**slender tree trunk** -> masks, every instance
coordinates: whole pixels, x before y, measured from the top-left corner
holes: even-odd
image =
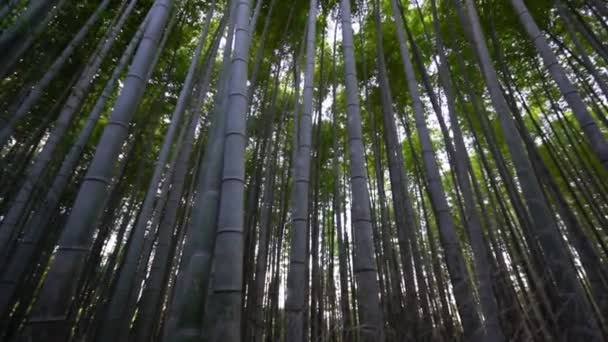
[[[198,126],[200,117],[196,111],[192,114],[186,129],[186,137],[179,152],[179,156],[176,161],[176,169],[173,175],[172,187],[159,229],[159,234],[149,278],[142,293],[141,304],[135,325],[135,341],[150,341],[154,337],[159,325],[157,322],[161,311],[163,288],[166,283],[170,264],[169,259],[172,254],[171,244],[176,225],[178,208],[183,194],[190,156],[193,148],[195,131]]]
[[[559,291],[560,303],[555,303],[559,323],[569,339],[577,340],[581,339],[600,340],[600,333],[587,301],[576,278],[576,274],[568,257],[562,248],[555,221],[543,197],[542,191],[534,174],[530,161],[526,155],[523,145],[509,112],[508,106],[499,86],[495,69],[492,65],[486,43],[482,33],[474,3],[468,0],[465,2],[467,14],[463,18],[463,25],[469,26],[471,39],[480,62],[481,69],[487,85],[510,151],[534,225],[533,230],[534,238],[539,242],[546,254],[547,267],[544,271],[543,281],[549,281],[550,271]],[[456,5],[460,7],[460,0],[455,0]]]
[[[415,274],[411,259],[412,232],[415,228],[413,208],[407,192],[408,186],[405,176],[404,163],[401,145],[398,138],[393,109],[393,101],[386,68],[383,43],[383,37],[380,19],[380,4],[375,0],[374,5],[374,15],[375,19],[378,73],[380,87],[384,129],[384,137],[389,168],[391,191],[393,199],[398,238],[401,251],[404,270],[406,294],[405,308],[417,307],[416,299]],[[405,313],[408,328],[407,340],[412,340],[416,334],[416,327],[419,323],[416,311],[407,309]],[[399,281],[396,277],[393,291],[400,292]],[[393,302],[392,298],[388,300]]]
[[[539,28],[522,0],[510,0],[510,2],[516,12],[518,17],[543,60],[545,66],[556,82],[564,98],[571,108],[593,150],[606,170],[608,170],[608,143],[585,105],[577,91],[570,81],[565,71],[561,66]]]
[[[72,92],[66,101],[42,150],[35,158],[33,163],[26,172],[26,178],[14,200],[0,227],[0,250],[5,250],[8,241],[3,237],[14,231],[19,220],[22,216],[29,199],[37,188],[37,184],[43,173],[51,161],[52,157],[60,142],[65,135],[74,116],[80,107],[92,83],[92,80],[123,26],[131,11],[132,11],[137,0],[132,0],[117,22],[109,32],[108,36],[100,42],[101,45],[89,61],[86,68],[73,88]],[[135,50],[134,44],[130,51]]]
[[[170,335],[177,341],[189,341],[197,338],[201,333],[200,319],[204,314],[207,292],[211,270],[211,264],[214,247],[217,217],[217,210],[219,203],[221,178],[223,159],[225,120],[224,113],[227,105],[226,101],[228,97],[228,83],[230,75],[230,62],[235,21],[234,18],[236,3],[232,2],[225,15],[231,21],[223,54],[222,73],[218,83],[212,122],[207,144],[202,161],[202,166],[198,171],[196,193],[191,220],[185,231],[186,240],[183,250],[182,259],[174,291],[174,296],[166,330],[167,334],[164,339],[168,341]]]
[[[31,223],[25,228],[24,234],[7,261],[6,268],[2,274],[2,281],[0,298],[1,318],[6,312],[10,299],[18,288],[19,281],[25,274],[27,265],[38,250],[37,246],[46,234],[44,222],[47,222],[58,205],[72,174],[78,163],[87,142],[94,129],[106,103],[114,88],[115,84],[136,48],[143,35],[144,24],[139,29],[125,50],[121,58],[88,117],[75,142],[62,163],[47,193],[42,205],[31,219]]]
[[[29,42],[29,46],[32,43],[31,38],[39,34],[53,17],[57,9],[61,7],[65,4],[65,0],[51,0],[47,1],[35,1],[33,5],[28,8],[9,29],[4,31],[0,37],[0,51],[3,51],[3,54],[0,58],[0,65],[4,66],[0,71],[0,78],[4,78],[11,65],[21,56],[24,51],[24,42]]]
[[[255,296],[253,307],[255,327],[254,341],[262,342],[264,334],[263,309],[264,307],[263,302],[266,279],[266,273],[268,258],[268,247],[270,236],[270,232],[272,217],[272,213],[274,198],[274,169],[277,159],[279,147],[277,142],[277,146],[273,147],[274,151],[269,153],[273,156],[265,172],[265,179],[266,183],[264,191],[264,197],[262,201],[262,210],[260,222],[259,245],[255,273],[255,291],[251,294]],[[281,130],[281,124],[277,130],[277,141]]]
[[[306,244],[306,233],[308,224],[309,208],[309,185],[311,150],[314,68],[317,1],[311,0],[308,17],[306,45],[306,61],[302,108],[302,115],[299,119],[299,127],[296,152],[294,181],[292,230],[289,271],[287,279],[288,293],[285,304],[287,315],[287,339],[295,342],[304,341],[306,334],[304,327],[305,290],[306,286],[305,280]]]
[[[19,106],[15,112],[10,117],[7,123],[0,123],[0,146],[4,146],[7,142],[13,132],[14,128],[18,121],[28,114],[42,96],[45,90],[60,72],[63,66],[68,60],[78,46],[84,39],[90,30],[100,18],[102,14],[110,3],[110,0],[104,0],[97,8],[88,20],[56,59],[43,76],[31,89],[28,95]],[[39,3],[46,2],[41,0]],[[2,49],[0,44],[0,51]]]
[[[103,204],[107,195],[107,185],[110,180],[114,165],[120,153],[121,147],[128,134],[128,125],[145,89],[145,82],[161,36],[169,15],[172,0],[157,0],[151,10],[150,20],[144,34],[145,39],[140,43],[128,76],[100,142],[86,177],[75,200],[73,209],[63,230],[55,258],[51,264],[37,303],[26,325],[27,329],[25,333],[35,339],[44,338],[63,340],[69,332],[68,318],[72,296],[76,288],[84,263],[84,259],[91,244],[94,226],[90,223],[95,221],[101,213]]]
[[[213,325],[207,325],[209,330],[205,332],[210,341],[241,341],[241,315],[243,256],[244,183],[244,156],[246,141],[247,74],[248,58],[251,42],[251,31],[249,26],[250,0],[237,2],[235,13],[235,37],[233,61],[230,70],[230,83],[226,117],[223,169],[218,212],[218,222],[214,254],[215,273],[212,286],[213,292],[205,317],[207,321],[210,316],[221,318]]]
[[[422,151],[422,157],[427,179],[429,194],[439,228],[441,242],[444,248],[445,257],[454,291],[459,313],[462,321],[465,338],[473,340],[482,340],[479,330],[480,320],[473,297],[472,289],[469,283],[469,276],[464,261],[459,241],[455,231],[454,223],[441,182],[441,176],[435,160],[435,154],[424,114],[424,110],[417,87],[414,71],[408,48],[406,44],[403,29],[403,25],[396,0],[391,0],[394,17],[396,20],[402,60],[409,91],[413,103],[415,120]]]
[[[376,266],[369,202],[370,198],[367,185],[367,177],[365,167],[358,89],[355,62],[350,0],[341,0],[341,18],[343,38],[344,65],[346,92],[346,104],[348,120],[347,129],[349,135],[351,184],[352,190],[352,218],[354,233],[354,245],[355,253],[353,261],[355,278],[358,286],[356,296],[360,307],[359,316],[361,327],[360,331],[363,341],[379,341],[384,340],[384,321],[380,305],[379,295],[378,272]]]
[[[340,174],[339,167],[338,122],[338,112],[336,108],[336,84],[337,76],[336,61],[338,57],[336,51],[337,41],[336,37],[338,25],[335,25],[334,33],[332,57],[332,91],[331,95],[332,101],[333,133],[332,137],[333,149],[332,167],[333,181],[333,190],[332,205],[335,221],[338,249],[339,276],[340,278],[340,305],[342,316],[342,328],[341,337],[343,341],[349,340],[351,335],[347,327],[351,326],[350,319],[350,307],[348,289],[348,281],[346,251],[343,230],[341,211]]]
[[[435,37],[440,60],[439,69],[440,81],[446,96],[449,115],[455,143],[454,160],[458,183],[464,199],[464,220],[468,230],[472,248],[474,252],[474,257],[478,281],[480,300],[484,316],[485,338],[490,341],[501,341],[505,339],[499,323],[497,303],[492,286],[491,274],[492,256],[486,248],[487,244],[482,230],[481,221],[475,203],[468,174],[470,162],[456,113],[455,95],[452,88],[447,59],[440,30],[439,20],[435,0],[431,0],[435,30]]]
[[[145,198],[132,234],[133,241],[130,245],[126,255],[125,263],[122,267],[106,316],[102,330],[101,341],[110,341],[117,338],[122,339],[127,338],[131,314],[137,298],[138,282],[138,274],[143,273],[139,271],[147,262],[147,254],[145,245],[149,245],[154,234],[154,225],[147,229],[149,222],[160,213],[154,214],[154,205],[157,196],[166,197],[166,192],[156,190],[165,171],[168,157],[182,117],[191,96],[194,79],[194,75],[208,31],[212,15],[208,15],[207,19],[193,57],[176,106],[171,119],[171,123],[165,136]]]

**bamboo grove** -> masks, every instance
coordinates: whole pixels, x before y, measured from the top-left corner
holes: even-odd
[[[583,341],[608,341],[608,3],[602,0],[125,0],[0,0],[0,340],[11,341]]]

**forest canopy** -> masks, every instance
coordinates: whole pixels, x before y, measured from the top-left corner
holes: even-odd
[[[0,0],[0,339],[8,341],[256,341],[606,341],[608,335],[608,2],[599,0]]]

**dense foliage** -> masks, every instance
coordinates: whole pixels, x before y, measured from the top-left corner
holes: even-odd
[[[30,341],[582,341],[608,341],[608,13],[608,4],[602,0],[91,0],[0,0],[0,335],[3,340]]]

